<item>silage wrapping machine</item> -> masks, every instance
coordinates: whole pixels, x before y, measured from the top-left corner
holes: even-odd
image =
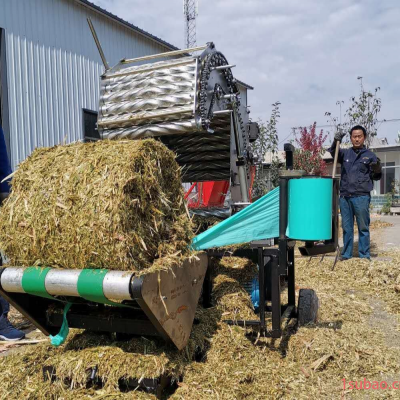
[[[279,228],[272,235],[253,234],[251,248],[231,252],[211,250],[188,260],[181,266],[168,270],[139,276],[132,272],[97,270],[66,270],[47,268],[8,267],[0,270],[0,294],[46,335],[56,335],[65,320],[64,304],[69,302],[73,304],[67,315],[69,327],[146,336],[160,336],[182,350],[188,342],[197,305],[203,288],[203,305],[211,305],[211,287],[210,258],[230,255],[250,258],[259,265],[258,289],[260,316],[259,321],[226,321],[235,324],[257,326],[262,334],[278,337],[282,335],[281,324],[283,317],[296,317],[294,240],[287,235],[290,205],[289,182],[303,179],[301,172],[292,170],[293,147],[287,145],[287,170],[281,175],[278,211]],[[248,209],[261,216],[249,201],[250,168],[255,161],[250,150],[250,144],[258,135],[258,126],[249,120],[246,104],[241,101],[238,84],[225,57],[210,43],[205,46],[133,59],[125,59],[113,68],[107,68],[102,77],[98,121],[98,129],[102,139],[136,139],[156,137],[177,154],[177,161],[183,167],[183,182],[230,181],[231,208],[234,215],[242,215]],[[324,237],[295,237],[299,240],[307,240],[304,252],[309,255],[334,251],[337,246],[337,180],[330,180],[331,189],[329,203],[329,234]],[[303,313],[302,322],[315,321],[318,306],[315,294],[307,292],[299,306]],[[281,305],[281,275],[288,278],[288,301],[286,306]],[[267,302],[271,303],[272,329],[266,329],[265,313],[269,310]],[[262,221],[258,222],[267,225],[273,220]],[[198,56],[190,55],[194,51],[201,52]],[[318,216],[312,220],[318,224]]]
[[[239,209],[249,204],[249,167],[253,162],[249,146],[250,141],[256,138],[257,126],[249,121],[246,106],[240,102],[240,92],[231,71],[231,67],[223,55],[211,43],[201,47],[123,61],[113,68],[107,68],[101,79],[98,129],[102,139],[139,139],[149,137],[156,137],[177,154],[177,161],[183,168],[183,182],[231,180],[232,208]],[[208,263],[207,254],[203,252],[185,262],[181,267],[155,273],[140,275],[130,272],[88,269],[70,270],[13,266],[0,270],[0,294],[29,319],[45,334],[55,336],[65,320],[64,303],[73,303],[66,317],[70,327],[129,334],[161,336],[181,350],[188,342]],[[191,51],[201,51],[200,56],[190,56]],[[152,59],[162,59],[151,64]]]

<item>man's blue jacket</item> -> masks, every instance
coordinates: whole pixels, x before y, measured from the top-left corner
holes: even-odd
[[[8,157],[5,140],[3,131],[1,125],[0,128],[0,182],[6,177],[12,173]],[[0,193],[9,193],[9,183],[7,180],[6,182],[0,183]]]
[[[347,197],[356,197],[365,195],[369,195],[373,188],[373,180],[381,180],[381,171],[380,162],[376,155],[370,150],[364,147],[361,149],[355,149],[352,147],[348,149],[339,149],[338,160],[341,165],[340,195]],[[379,166],[379,170],[374,173],[371,169],[371,163],[377,162]],[[336,142],[334,142],[328,151],[329,151],[333,158],[335,153]]]

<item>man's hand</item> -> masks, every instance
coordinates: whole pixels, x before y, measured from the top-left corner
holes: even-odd
[[[380,160],[378,157],[376,161],[370,163],[370,167],[371,169],[374,173],[378,173],[381,172],[381,165]]]
[[[341,142],[342,140],[346,135],[346,133],[342,131],[337,131],[334,137],[334,140],[337,141]]]

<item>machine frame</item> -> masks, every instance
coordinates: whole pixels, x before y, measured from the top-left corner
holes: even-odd
[[[259,270],[259,320],[226,320],[225,322],[232,325],[258,327],[261,335],[268,337],[278,338],[282,336],[282,324],[284,320],[292,318],[299,318],[296,302],[295,283],[295,262],[294,249],[297,242],[286,237],[286,229],[288,222],[288,203],[289,199],[288,188],[289,179],[297,179],[303,174],[293,170],[293,160],[294,146],[290,144],[285,144],[284,148],[286,155],[286,173],[281,174],[279,182],[280,194],[279,203],[280,207],[279,224],[279,237],[273,240],[278,247],[272,248],[270,240],[256,241],[251,243],[251,249],[239,249],[229,253],[212,250],[208,250],[208,256],[221,258],[228,255],[230,256],[246,258],[258,264]],[[306,246],[299,248],[301,255],[313,255],[330,253],[338,249],[338,211],[339,179],[333,178],[332,239],[319,243],[310,241],[306,242]],[[211,290],[212,286],[211,277],[211,261],[205,279],[203,289],[203,305],[206,307],[211,305]],[[287,281],[287,304],[282,304],[281,295],[282,291],[281,282],[281,276]],[[270,330],[266,328],[266,312],[271,312],[272,325]],[[315,316],[305,316],[305,321]],[[266,306],[266,302],[270,302],[270,306]]]

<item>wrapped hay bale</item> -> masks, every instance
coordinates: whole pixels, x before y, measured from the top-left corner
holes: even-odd
[[[0,211],[0,246],[10,259],[12,265],[45,265],[66,268],[106,268],[116,270],[142,270],[151,266],[154,260],[167,256],[186,253],[192,235],[191,222],[185,210],[179,167],[172,152],[159,142],[150,139],[141,141],[99,141],[95,143],[83,143],[36,149],[19,167],[12,181],[12,193]]]

